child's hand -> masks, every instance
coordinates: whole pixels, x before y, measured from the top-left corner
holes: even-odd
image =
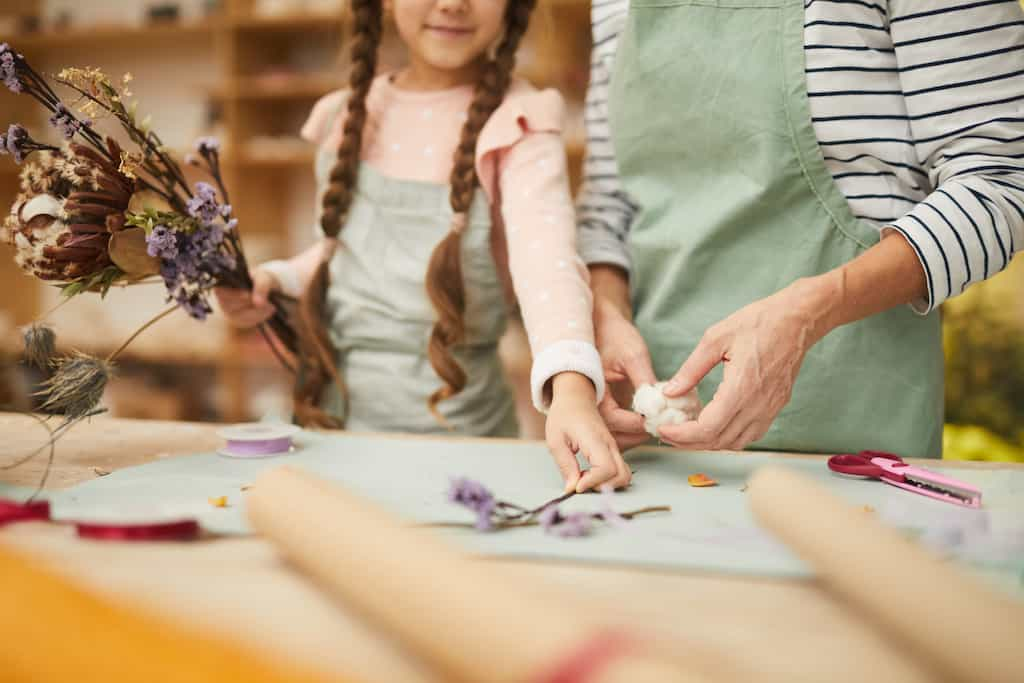
[[[606,482],[617,488],[626,487],[631,479],[631,472],[623,459],[615,441],[597,410],[595,389],[589,379],[577,373],[563,372],[553,379],[553,398],[546,424],[547,443],[565,480],[565,490],[580,492],[597,488]],[[575,454],[578,450],[589,463],[591,468],[581,475]]]
[[[252,291],[225,287],[217,287],[214,291],[223,313],[231,324],[240,328],[247,328],[256,326],[262,323],[272,316],[275,308],[267,301],[271,291],[280,290],[280,285],[274,276],[262,268],[256,268],[251,273],[253,285]]]

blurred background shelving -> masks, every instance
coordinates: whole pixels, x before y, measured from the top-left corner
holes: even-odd
[[[214,135],[222,141],[226,179],[252,262],[294,254],[313,240],[313,149],[296,135],[316,99],[344,85],[348,18],[341,0],[0,0],[0,42],[9,42],[48,74],[67,66],[98,66],[114,78],[131,71],[136,98],[167,145],[183,154],[199,136]],[[288,381],[258,335],[233,332],[217,315],[199,324],[182,315],[164,321],[139,338],[121,364],[119,380],[112,383],[107,401],[115,413],[127,416],[238,421],[288,409]],[[954,425],[947,430],[947,454],[978,459],[1020,459],[1024,440],[1024,271],[1018,259],[1008,271],[946,306],[947,412]],[[578,184],[584,146],[582,112],[589,65],[589,0],[541,0],[519,58],[519,73],[541,87],[557,87],[567,99],[569,123],[565,134],[574,188]],[[103,304],[80,297],[52,316],[65,346],[98,352],[125,336],[163,306],[162,286],[115,290]],[[19,327],[58,303],[57,292],[20,274],[6,246],[0,246],[0,335],[8,358],[17,356]],[[514,325],[502,347],[509,373],[520,394],[527,435],[541,436],[541,423],[525,396],[530,359],[521,330]],[[39,133],[48,128],[34,103],[0,89],[0,123],[21,122]],[[0,206],[10,206],[17,189],[18,169],[7,156],[0,159]],[[386,31],[381,57],[382,69],[398,66],[403,60],[402,48],[391,31]]]
[[[225,175],[249,256],[255,262],[291,255],[313,240],[314,184],[312,170],[314,150],[296,135],[316,99],[345,85],[349,17],[341,0],[188,0],[160,3],[131,0],[0,0],[0,42],[10,42],[46,74],[67,66],[96,66],[115,78],[130,71],[140,110],[180,158],[198,136],[212,135],[222,140]],[[134,415],[145,416],[149,404],[154,416],[238,421],[288,409],[288,381],[258,335],[231,330],[216,316],[201,324],[176,314],[137,339],[120,370],[131,377],[111,384],[110,392],[136,393],[137,401],[107,399],[117,413],[130,403]],[[583,151],[581,113],[589,60],[589,4],[583,0],[542,0],[520,55],[521,73],[541,86],[556,86],[567,96],[573,123],[569,145],[575,183]],[[114,290],[103,304],[83,296],[52,315],[64,346],[98,353],[125,336],[163,305],[161,286]],[[18,327],[59,302],[57,291],[20,274],[6,246],[0,247],[0,329],[8,354],[16,354]],[[0,100],[3,123],[18,121],[41,134],[47,127],[35,103],[2,90]],[[515,325],[502,346],[511,377],[524,399],[529,357],[522,333]],[[0,206],[9,206],[17,192],[18,168],[6,157],[0,161]],[[386,31],[381,57],[382,69],[400,65],[404,55],[393,31]],[[532,435],[540,435],[538,418],[526,403],[521,407]],[[166,398],[185,395],[185,402]]]

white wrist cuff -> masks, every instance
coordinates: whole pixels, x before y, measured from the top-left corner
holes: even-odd
[[[593,343],[575,340],[563,340],[547,346],[534,358],[531,374],[531,391],[533,403],[537,410],[546,414],[552,397],[545,395],[545,386],[556,375],[563,372],[578,372],[592,381],[595,387],[598,403],[602,400],[605,388],[605,381],[600,356]]]
[[[277,279],[283,294],[297,298],[302,295],[302,285],[298,270],[292,262],[287,260],[271,260],[260,265],[260,267],[268,272]]]

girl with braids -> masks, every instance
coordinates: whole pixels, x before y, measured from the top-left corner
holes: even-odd
[[[512,76],[516,53],[536,0],[355,0],[350,88],[324,97],[314,108],[301,134],[319,145],[317,172],[321,200],[319,244],[292,259],[267,263],[255,270],[253,293],[225,290],[218,293],[226,314],[238,326],[254,325],[268,316],[267,294],[274,288],[302,297],[309,337],[322,342],[302,356],[295,407],[298,421],[360,430],[511,436],[516,432],[514,405],[496,350],[506,320],[506,274],[519,302],[535,359],[531,379],[534,404],[547,414],[547,440],[569,490],[628,484],[631,474],[596,408],[606,386],[594,341],[587,273],[576,253],[574,220],[561,133],[563,101],[554,90],[539,91]],[[385,10],[393,13],[398,34],[408,48],[408,65],[394,73],[374,75]],[[588,459],[592,467],[581,475],[575,451]]]

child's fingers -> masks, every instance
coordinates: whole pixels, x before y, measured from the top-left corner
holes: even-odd
[[[272,275],[263,269],[258,268],[252,272],[253,285],[252,292],[252,304],[257,307],[262,307],[267,306],[270,292],[277,287],[277,281]]]
[[[625,460],[617,444],[609,434],[607,441],[609,452],[618,472],[617,476],[609,483],[616,489],[626,488],[631,483],[632,472]]]
[[[233,310],[238,307],[240,301],[248,298],[248,294],[243,290],[224,287],[214,287],[214,293],[218,303],[223,310],[228,311]]]
[[[577,493],[581,493],[590,489],[596,488],[607,482],[613,484],[619,479],[622,474],[619,467],[624,467],[624,463],[621,464],[621,456],[617,456],[617,448],[606,443],[602,440],[589,436],[581,441],[581,450],[590,464],[590,468],[582,474],[576,486]]]
[[[549,448],[565,483],[565,493],[575,490],[580,477],[580,470],[578,461],[567,441],[564,434],[559,433],[548,441]]]

